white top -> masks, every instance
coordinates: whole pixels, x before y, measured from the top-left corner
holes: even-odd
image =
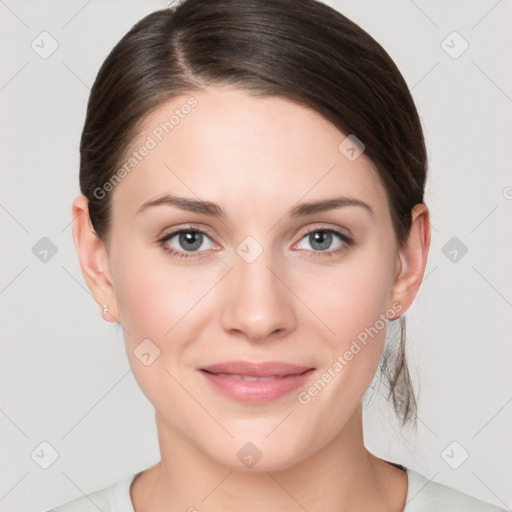
[[[413,470],[397,464],[392,464],[408,472],[408,488],[405,508],[403,512],[512,512],[487,503],[440,483],[434,482]],[[108,487],[83,496],[53,509],[47,512],[99,512],[135,512],[130,498],[130,485],[134,478],[141,473],[136,473]]]

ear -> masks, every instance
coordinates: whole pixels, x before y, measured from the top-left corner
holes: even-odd
[[[73,239],[77,252],[83,277],[97,304],[104,319],[110,322],[118,322],[119,315],[111,277],[109,257],[104,243],[97,235],[90,221],[88,205],[88,200],[84,195],[80,195],[72,202],[72,216],[73,220],[72,229]],[[108,306],[108,312],[104,312],[103,305]]]
[[[416,295],[423,278],[430,244],[430,237],[431,233],[430,228],[429,211],[425,204],[418,204],[413,207],[411,214],[412,222],[410,232],[407,238],[397,250],[397,256],[395,278],[392,287],[390,298],[390,304],[399,303],[402,307],[399,316],[404,314],[413,301]]]

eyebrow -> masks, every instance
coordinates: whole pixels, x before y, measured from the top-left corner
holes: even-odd
[[[226,213],[220,206],[213,202],[193,199],[167,194],[145,203],[138,209],[137,214],[141,213],[149,208],[164,205],[177,207],[183,210],[215,217],[221,219],[226,217]],[[345,197],[336,197],[332,198],[300,204],[294,207],[288,212],[288,216],[293,217],[303,217],[342,207],[351,206],[356,206],[364,208],[373,216],[375,215],[373,209],[365,202],[355,198]]]

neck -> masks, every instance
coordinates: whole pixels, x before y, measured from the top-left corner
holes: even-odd
[[[360,405],[344,427],[332,441],[311,456],[288,468],[272,471],[240,471],[231,469],[219,464],[198,450],[165,423],[162,417],[156,416],[160,449],[162,457],[160,462],[147,470],[133,482],[131,490],[132,501],[136,512],[169,512],[177,510],[223,512],[242,510],[248,512],[265,510],[286,512],[305,510],[312,512],[328,510],[347,511],[379,510],[402,511],[405,504],[407,477],[404,472],[371,454],[363,445],[362,412]]]

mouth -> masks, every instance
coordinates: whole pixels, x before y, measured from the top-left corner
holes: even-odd
[[[272,362],[256,363],[241,361],[231,361],[207,366],[198,369],[208,382],[215,390],[223,395],[240,402],[251,403],[267,403],[278,399],[288,394],[292,391],[304,385],[316,368],[280,362]]]

